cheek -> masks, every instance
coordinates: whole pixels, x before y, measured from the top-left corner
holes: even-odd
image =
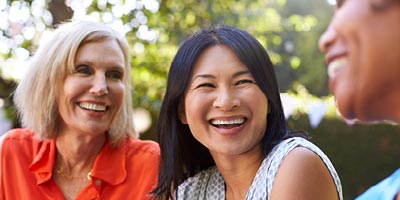
[[[64,82],[61,90],[59,94],[60,98],[60,102],[71,100],[71,98],[78,96],[80,94],[85,92],[85,90],[88,90],[88,81],[83,78],[78,77],[74,77],[70,76],[71,77],[67,77]]]
[[[72,112],[72,105],[73,93],[72,95],[73,90],[68,85],[64,85],[59,92],[58,96],[56,99],[56,101],[58,112],[62,119],[67,119],[68,113]]]
[[[125,99],[125,95],[126,89],[123,83],[119,83],[111,86],[113,92],[112,99],[115,105],[118,105],[119,108],[123,103]]]
[[[261,101],[257,102],[253,102],[252,106],[252,110],[255,112],[255,116],[257,119],[258,123],[261,128],[264,127],[266,127],[268,111],[268,103],[265,101]]]
[[[70,84],[64,84],[64,86],[62,86],[57,98],[57,102],[59,109],[65,105],[70,101],[72,97],[74,92],[75,92],[73,88]]]
[[[186,119],[186,122],[190,125],[193,118],[195,118],[195,115],[194,117],[193,113],[197,113],[197,106],[195,106],[196,104],[196,100],[195,98],[193,99],[189,97],[187,97],[185,98],[184,115]]]
[[[205,119],[205,112],[210,109],[208,108],[207,107],[208,103],[207,102],[207,98],[203,96],[191,95],[188,94],[185,99],[185,113],[186,119],[189,124],[189,125],[194,124],[198,124],[198,121],[196,120],[202,120],[203,116]]]
[[[258,126],[260,126],[260,128],[266,127],[267,119],[267,115],[269,111],[269,106],[268,101],[264,94],[261,90],[257,91],[254,91],[248,94],[245,95],[243,99],[250,108],[252,110],[253,114],[257,121]],[[249,97],[254,97],[252,98],[247,98]]]
[[[265,112],[265,116],[268,112],[269,106],[267,97],[266,96],[259,87],[254,87],[246,91],[241,92],[241,100],[245,102],[248,105],[254,110],[255,109],[259,112]]]

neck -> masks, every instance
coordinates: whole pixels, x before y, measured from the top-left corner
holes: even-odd
[[[226,199],[245,199],[246,195],[261,164],[263,159],[262,158],[260,148],[254,151],[256,152],[248,152],[243,155],[226,157],[216,156],[213,155],[215,161],[218,169],[224,178],[226,186]]]
[[[94,163],[96,157],[99,153],[104,145],[105,141],[105,134],[98,136],[94,137],[86,136],[78,136],[71,134],[60,134],[56,139],[57,154],[56,159],[56,170],[62,170],[63,173],[72,176],[86,174],[90,171]]]
[[[380,100],[379,104],[380,106],[378,111],[378,117],[382,118],[383,120],[387,120],[394,123],[400,124],[400,91],[400,87],[396,87],[398,89],[393,91],[399,91],[399,92],[390,92],[390,96],[389,94],[384,98]]]
[[[386,91],[382,91],[380,96],[371,96],[368,102],[363,105],[363,107],[358,108],[358,112],[360,116],[360,121],[371,122],[377,122],[386,121],[391,123],[400,124],[400,92],[396,92],[400,90],[400,84],[389,87]],[[366,102],[365,100],[362,101]]]

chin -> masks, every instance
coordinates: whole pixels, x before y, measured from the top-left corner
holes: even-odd
[[[344,99],[337,97],[340,95],[336,94],[335,95],[335,101],[337,109],[343,118],[344,117],[346,119],[351,120],[355,119],[354,112],[353,113],[351,103],[348,98]]]
[[[100,127],[89,127],[87,130],[87,132],[91,134],[92,135],[99,135],[103,134],[108,130],[102,127],[98,128]]]
[[[379,123],[391,123],[395,122],[391,119],[389,119],[387,115],[380,115],[375,113],[367,112],[368,113],[364,113],[357,116],[357,118],[360,122],[368,124]]]
[[[357,112],[353,110],[344,110],[346,109],[341,110],[339,106],[339,111],[342,116],[346,121],[348,124],[352,124],[355,122],[363,124],[369,124],[378,123],[383,121],[387,121],[389,119],[387,119],[383,116],[379,116],[372,112],[367,110],[361,110],[361,112]]]

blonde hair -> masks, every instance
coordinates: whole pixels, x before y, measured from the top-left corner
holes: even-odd
[[[123,104],[121,108],[118,112],[108,132],[108,137],[111,143],[115,145],[127,137],[136,137],[133,127],[132,110],[129,45],[124,37],[109,27],[103,24],[92,22],[79,21],[65,23],[61,25],[56,29],[52,38],[45,44],[39,47],[38,51],[31,60],[30,68],[24,77],[18,85],[14,95],[14,101],[17,108],[22,125],[23,126],[35,132],[42,138],[50,139],[56,137],[58,126],[57,122],[60,117],[56,100],[59,95],[65,79],[68,74],[73,73],[75,57],[79,47],[86,43],[109,39],[115,39],[118,43],[124,54],[126,72],[123,80],[125,87],[125,92]]]

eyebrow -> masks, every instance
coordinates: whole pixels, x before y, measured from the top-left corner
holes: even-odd
[[[251,74],[249,70],[242,70],[244,71],[239,71],[233,74],[234,79],[235,78],[242,75],[247,74]]]
[[[200,78],[208,78],[215,79],[215,76],[210,74],[201,74],[194,76],[192,80],[192,83],[195,79]],[[242,75],[246,74],[250,74],[249,70],[242,70],[244,71],[239,71],[234,73],[232,77],[235,78]]]
[[[89,59],[78,59],[74,61],[74,67],[81,65],[83,65],[96,66],[96,62]],[[119,69],[121,68],[125,70],[125,63],[114,62],[112,61],[108,63],[105,64],[112,66],[109,68],[114,69]],[[110,63],[112,64],[109,64]]]

